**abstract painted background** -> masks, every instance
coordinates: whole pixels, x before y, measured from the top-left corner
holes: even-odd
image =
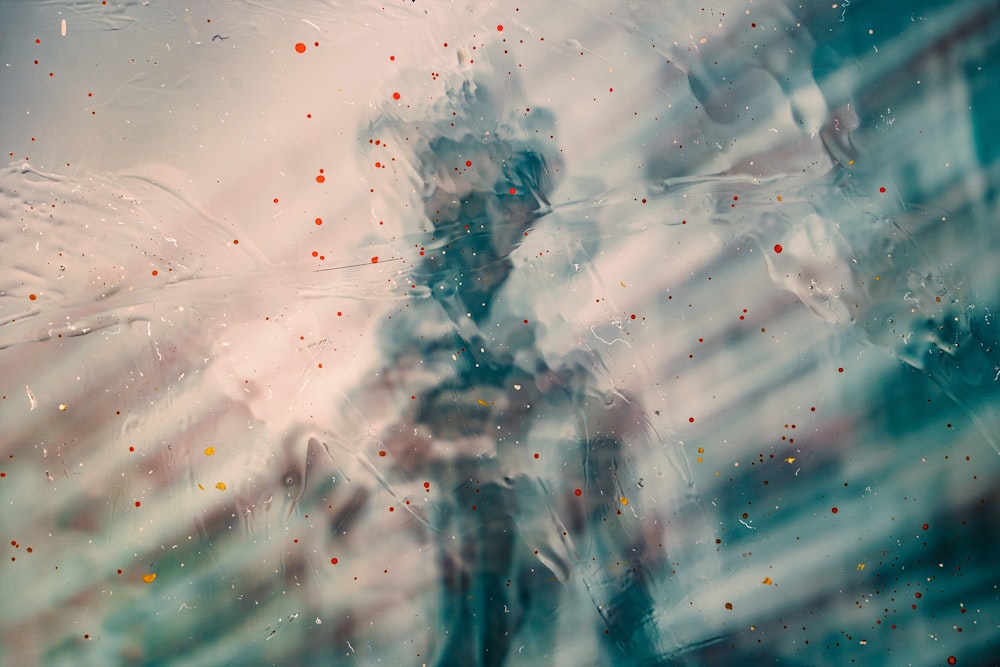
[[[1000,237],[998,233],[1000,2],[785,2],[764,0],[561,2],[84,2],[11,0],[0,6],[0,363],[0,596],[0,665],[42,665],[994,665],[1000,662]]]

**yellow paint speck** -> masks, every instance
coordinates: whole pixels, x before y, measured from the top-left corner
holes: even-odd
[[[703,454],[705,451],[703,447],[698,447],[697,451],[698,451],[699,454]]]
[[[218,482],[215,486],[215,488],[221,491],[227,490],[226,489],[226,485],[222,482]]]
[[[785,460],[785,462],[790,464],[795,462],[795,457],[787,457]]]
[[[850,160],[848,163],[849,165],[853,165],[854,164],[854,160]]]
[[[866,565],[867,564],[862,563],[858,563],[857,565],[857,569],[858,571],[862,571],[865,569]]]
[[[60,404],[59,406],[59,410],[62,411],[66,411],[67,409],[67,405],[65,404]]]
[[[147,584],[152,583],[156,579],[157,575],[154,573],[150,573],[142,575],[142,580]]]
[[[771,585],[773,582],[771,578],[770,577],[766,577],[762,580],[762,584],[767,585]]]
[[[204,449],[204,453],[206,456],[210,456],[214,455],[215,451],[216,451],[215,448],[210,446]]]
[[[477,399],[477,403],[482,406],[487,407],[489,407],[489,403],[484,400],[480,399]]]
[[[778,202],[782,202],[783,200],[781,195],[777,196],[777,200]]]
[[[629,500],[624,496],[620,498],[620,501],[622,505],[628,505]]]
[[[199,489],[203,490],[204,492],[205,488],[202,484],[199,483],[198,485]]]
[[[620,281],[620,286],[624,288],[625,287],[627,287],[627,285],[622,281]]]

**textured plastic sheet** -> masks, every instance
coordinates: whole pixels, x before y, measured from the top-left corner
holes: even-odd
[[[742,664],[993,665],[1000,654],[997,529],[1000,471],[1000,235],[997,228],[1000,3],[958,2],[428,2],[4,2],[0,14],[0,526],[0,663],[7,665],[677,665]]]

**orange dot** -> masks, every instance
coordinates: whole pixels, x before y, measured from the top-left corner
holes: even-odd
[[[158,271],[157,270],[153,270],[151,273],[151,275],[155,277],[156,276],[158,275]]]
[[[296,52],[300,53],[304,53],[306,50],[306,45],[300,42],[295,44],[295,48]]]
[[[377,263],[379,258],[377,257],[379,256],[374,256],[371,258],[371,262],[373,263]]]
[[[35,294],[30,294],[29,297],[29,299],[33,301],[37,299],[37,295]]]
[[[399,100],[401,96],[399,92],[394,92],[392,96],[393,99],[395,100]]]
[[[316,182],[319,183],[324,183],[325,181],[325,177],[321,174],[316,176]]]
[[[323,222],[322,219],[317,217],[315,220],[315,224],[318,225],[322,225]]]

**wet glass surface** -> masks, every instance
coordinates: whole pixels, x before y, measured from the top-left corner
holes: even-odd
[[[996,665],[1000,654],[997,527],[1000,473],[1000,237],[997,230],[1000,2],[547,2],[491,5],[469,2],[21,2],[0,5],[0,398],[1,665],[676,665],[737,664]]]

